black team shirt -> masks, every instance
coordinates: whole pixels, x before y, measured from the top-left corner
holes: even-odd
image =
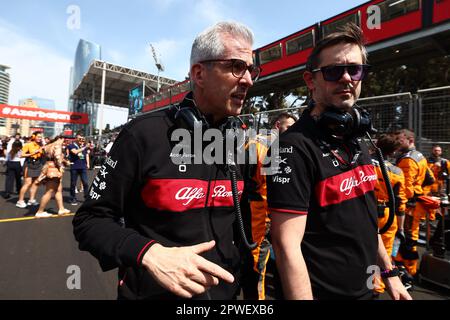
[[[205,164],[202,157],[197,165],[192,153],[175,152],[171,138],[173,132],[181,127],[174,120],[175,109],[152,112],[135,119],[125,126],[116,140],[105,162],[92,183],[88,198],[78,210],[73,220],[74,233],[81,249],[89,252],[97,258],[104,271],[119,267],[118,299],[180,299],[161,287],[142,265],[142,259],[149,247],[156,242],[168,247],[181,246],[189,246],[212,240],[216,241],[215,247],[201,254],[204,258],[226,269],[238,278],[239,260],[239,253],[233,242],[233,225],[235,218],[229,171],[221,164]],[[211,287],[207,292],[193,297],[193,299],[233,299],[238,288],[238,281],[229,284],[221,280],[219,285]],[[243,185],[242,177],[238,171],[238,190],[242,193]],[[187,98],[181,103],[186,107],[194,107],[191,99]],[[183,157],[185,164],[175,164],[173,159]],[[121,217],[125,223],[124,227],[120,223]]]
[[[310,115],[310,110],[305,110],[301,118],[280,137],[279,147],[278,168],[274,174],[267,177],[268,191],[268,202],[271,212],[276,211],[290,214],[307,215],[305,233],[301,245],[311,281],[314,297],[321,299],[332,299],[343,298],[356,299],[370,294],[368,279],[372,274],[368,267],[376,264],[378,243],[376,200],[373,192],[377,177],[365,144],[357,139],[336,143],[332,143],[322,136],[323,131],[318,128],[315,121]]]

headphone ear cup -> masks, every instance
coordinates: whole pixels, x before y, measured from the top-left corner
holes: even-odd
[[[369,112],[362,108],[358,106],[356,106],[352,109],[354,110],[355,118],[356,121],[353,132],[354,131],[353,135],[359,137],[364,136],[367,132],[370,133],[375,133],[378,131],[377,130],[373,128]]]
[[[330,109],[322,113],[318,121],[319,127],[324,130],[327,134],[340,136],[344,136],[348,134],[352,131],[353,125],[353,119],[352,115],[346,112],[341,112],[331,107]]]
[[[188,127],[189,129],[193,129],[197,126],[199,126],[207,129],[209,126],[207,122],[204,118],[201,117],[199,118],[195,111],[192,107],[180,107],[176,112],[174,118],[176,120],[180,120],[184,122]]]

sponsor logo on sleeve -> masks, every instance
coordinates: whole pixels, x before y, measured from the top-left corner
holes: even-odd
[[[274,176],[273,175],[272,180],[274,183],[278,183],[283,185],[287,183],[289,183],[291,178],[289,177],[284,177]]]

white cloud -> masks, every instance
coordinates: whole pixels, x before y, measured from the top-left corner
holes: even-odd
[[[200,21],[204,21],[207,24],[212,24],[222,20],[226,20],[226,8],[222,5],[225,4],[218,1],[212,0],[201,0],[195,2],[195,12],[194,16]]]
[[[10,93],[9,103],[13,105],[18,104],[19,99],[35,96],[55,100],[56,109],[63,110],[67,110],[67,104],[69,83],[70,69],[72,61],[41,42],[34,40],[23,35],[12,26],[0,20],[0,64],[7,65],[12,68],[8,70],[11,76]]]

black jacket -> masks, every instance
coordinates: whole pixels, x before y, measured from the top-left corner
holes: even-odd
[[[176,299],[177,297],[159,286],[150,274],[141,265],[142,257],[154,241],[166,246],[188,246],[212,240],[216,240],[216,247],[201,255],[226,269],[237,277],[239,258],[238,252],[233,242],[233,224],[235,217],[231,192],[230,175],[225,165],[194,164],[193,154],[184,154],[183,159],[187,164],[178,165],[170,161],[182,156],[172,151],[176,142],[171,142],[171,136],[174,130],[180,128],[181,122],[175,119],[175,107],[141,116],[125,126],[117,138],[105,163],[91,185],[88,198],[78,210],[73,220],[74,234],[81,250],[88,251],[98,259],[104,271],[119,267],[119,283],[118,292],[119,298],[132,299]],[[219,285],[208,290],[208,294],[203,294],[193,299],[234,299],[238,286],[237,281],[230,285],[221,280]],[[243,188],[242,178],[238,176],[239,191]],[[192,104],[185,99],[181,104]],[[205,198],[209,199],[207,206]]]

